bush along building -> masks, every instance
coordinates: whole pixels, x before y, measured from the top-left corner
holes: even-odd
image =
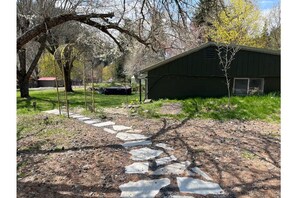
[[[192,97],[220,97],[227,96],[228,93],[222,65],[219,64],[219,59],[217,51],[217,44],[210,42],[203,45],[148,67],[140,71],[141,78],[145,79],[145,98],[154,100],[162,98],[175,99],[180,99]],[[280,51],[278,51],[242,46],[238,46],[239,50],[236,54],[234,59],[228,72],[228,76],[230,81],[230,87],[233,95],[262,94],[272,92],[280,92]]]

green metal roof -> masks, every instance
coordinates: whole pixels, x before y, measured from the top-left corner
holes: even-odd
[[[212,46],[217,46],[217,43],[213,42],[209,42],[187,51],[180,54],[172,57],[163,61],[161,61],[155,64],[151,65],[144,69],[140,70],[140,73],[144,73],[151,70],[166,64],[193,53],[205,48]],[[270,54],[276,55],[280,55],[280,51],[278,50],[273,50],[261,48],[257,48],[245,46],[238,45],[239,49],[242,50],[256,52]]]

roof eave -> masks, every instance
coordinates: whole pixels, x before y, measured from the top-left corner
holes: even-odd
[[[140,70],[140,73],[144,73],[156,68],[163,65],[188,55],[198,51],[204,48],[211,46],[216,46],[218,45],[214,42],[209,42],[200,46],[187,51],[180,54],[172,57],[168,59],[161,61],[148,67],[144,69]],[[242,49],[248,51],[263,53],[275,55],[280,55],[280,51],[278,50],[273,50],[258,48],[244,46],[238,45],[240,49]]]

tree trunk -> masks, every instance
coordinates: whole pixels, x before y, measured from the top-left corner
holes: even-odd
[[[66,64],[64,68],[63,66],[65,78],[65,86],[64,84],[66,92],[74,92],[72,88],[71,72],[71,70],[70,70],[68,65]]]
[[[29,80],[33,72],[36,67],[39,60],[45,48],[46,35],[42,35],[39,40],[40,44],[39,49],[27,71],[26,51],[26,50],[27,49],[23,48],[18,51],[18,55],[20,64],[20,68],[18,69],[17,70],[17,77],[20,88],[21,95],[22,99],[23,97],[26,98],[30,97],[29,94]]]
[[[29,80],[24,79],[21,81],[19,81],[20,92],[21,94],[21,98],[27,98],[31,97],[29,95]]]

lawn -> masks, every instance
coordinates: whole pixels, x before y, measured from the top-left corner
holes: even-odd
[[[144,117],[151,118],[170,117],[180,119],[189,118],[187,117],[204,119],[225,120],[235,119],[242,120],[259,120],[271,122],[280,122],[280,94],[267,94],[269,95],[257,96],[249,96],[243,97],[235,96],[231,97],[231,109],[227,109],[227,97],[219,98],[191,98],[183,100],[173,100],[163,99],[146,104],[141,104],[139,108],[133,112]],[[51,89],[49,90],[31,90],[30,93],[31,99],[26,99],[20,98],[19,92],[17,92],[17,114],[33,114],[42,111],[53,109],[58,109],[57,94],[55,89]],[[96,93],[94,98],[96,109],[100,109],[108,107],[119,107],[123,104],[139,104],[138,99],[139,95],[136,93],[127,96],[121,95],[104,95]],[[76,88],[74,93],[68,93],[68,97],[70,109],[77,108],[85,108],[85,98],[83,88]],[[181,109],[180,113],[171,114],[163,114],[159,111],[162,106],[171,104],[180,104]],[[91,93],[90,90],[87,94],[87,104],[91,106]],[[60,97],[63,102],[65,97],[63,91],[60,91]],[[37,106],[34,111],[33,102],[36,102]]]
[[[30,94],[31,98],[30,99],[20,98],[20,93],[21,92],[17,91],[17,114],[25,114],[36,113],[42,111],[54,109],[58,109],[57,93],[55,88],[48,90],[30,90]],[[115,107],[120,106],[124,103],[129,103],[138,99],[138,94],[134,94],[126,96],[127,95],[107,95],[99,94],[95,92],[94,95],[95,104],[96,108],[109,107]],[[83,88],[74,88],[74,93],[67,93],[67,97],[69,101],[69,105],[70,109],[73,108],[85,108],[85,99],[84,92]],[[59,91],[60,100],[64,103],[61,104],[64,105],[65,100],[65,96],[64,91]],[[89,90],[87,93],[87,104],[91,106],[91,93]],[[33,106],[33,102],[36,102],[36,110],[34,110]]]

